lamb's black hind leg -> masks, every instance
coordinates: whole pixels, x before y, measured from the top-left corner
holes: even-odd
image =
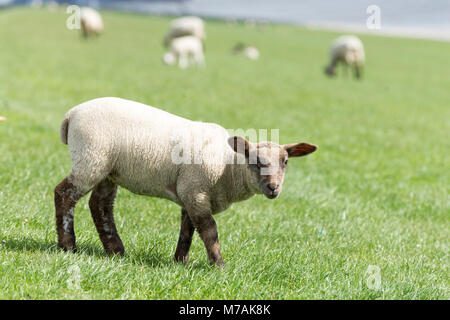
[[[117,254],[124,255],[125,250],[121,240],[118,234],[114,220],[113,211],[114,203],[117,193],[117,185],[107,179],[97,185],[92,192],[89,205],[94,222],[104,248],[108,254]]]
[[[56,187],[54,193],[54,199],[56,215],[56,226],[58,238],[58,246],[64,250],[76,252],[76,245],[74,227],[74,212],[75,206],[78,201],[84,194],[74,185],[70,181],[70,176],[59,183]]]

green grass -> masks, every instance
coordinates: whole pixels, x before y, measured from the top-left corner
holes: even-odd
[[[162,38],[169,22],[167,18],[104,12],[106,31],[101,38],[83,41],[78,32],[65,29],[66,13],[19,8],[0,12],[0,114],[9,118],[0,124],[0,298],[13,299],[105,298],[114,299],[449,299],[449,250],[450,228],[449,188],[450,114],[450,43],[371,36],[361,36],[366,48],[367,65],[363,82],[343,77],[328,79],[323,74],[329,43],[337,34],[279,25],[261,29],[212,21],[207,22],[206,70],[181,70],[162,65]],[[79,254],[63,253],[56,248],[53,197],[53,189],[70,171],[69,152],[59,139],[59,126],[66,111],[79,103],[99,96],[116,96],[139,101],[194,120],[216,122],[227,128],[279,128],[281,143],[306,141],[320,145],[319,151],[305,158],[290,161],[282,195],[274,201],[258,196],[233,206],[216,217],[224,260],[227,265],[223,270],[209,266],[203,244],[195,234],[189,265],[179,265],[172,262],[179,230],[180,208],[168,201],[134,195],[121,188],[116,203],[116,222],[127,252],[124,258],[106,256],[96,233],[85,198],[76,207],[75,224]],[[230,50],[237,41],[249,42],[260,48],[261,58],[256,63],[231,55]],[[367,286],[367,269],[372,265],[381,269],[381,288]],[[70,284],[79,272],[79,286]]]

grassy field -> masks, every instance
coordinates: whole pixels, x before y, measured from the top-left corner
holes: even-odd
[[[258,28],[207,21],[206,69],[181,70],[162,65],[162,39],[169,21],[165,18],[104,12],[106,31],[101,38],[84,41],[78,32],[65,29],[66,13],[19,8],[0,12],[0,114],[9,120],[0,124],[0,299],[26,299],[95,298],[120,299],[449,299],[450,179],[449,163],[450,147],[450,43],[371,36],[361,36],[366,48],[367,64],[364,81],[356,81],[349,77],[326,78],[322,71],[327,61],[329,43],[337,34],[281,25]],[[168,201],[136,196],[121,188],[116,203],[116,222],[127,252],[125,257],[108,257],[104,252],[90,215],[86,196],[77,206],[75,224],[79,254],[63,253],[56,246],[53,189],[70,171],[69,152],[59,139],[59,127],[66,110],[80,103],[99,96],[116,96],[139,101],[194,120],[216,122],[227,128],[280,128],[280,143],[307,141],[321,146],[319,151],[308,157],[290,161],[282,195],[276,201],[257,196],[216,216],[223,255],[227,267],[223,270],[209,266],[203,244],[196,233],[194,238],[189,265],[179,265],[172,261],[179,230],[180,209]],[[261,59],[255,63],[229,53],[237,41],[250,42],[260,49]],[[374,281],[372,270],[379,270],[381,282]]]

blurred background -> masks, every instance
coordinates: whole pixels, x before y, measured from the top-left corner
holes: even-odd
[[[394,1],[386,0],[361,0],[357,1],[347,0],[336,1],[332,0],[280,0],[276,1],[268,0],[131,0],[76,0],[72,1],[62,0],[0,0],[0,6],[31,4],[38,5],[52,2],[88,6],[95,8],[168,15],[196,15],[204,17],[231,20],[237,19],[299,24],[312,27],[329,28],[344,30],[367,31],[365,22],[366,18],[366,8],[371,5],[376,5],[383,9],[383,28],[379,32],[386,34],[391,34],[426,37],[450,40],[450,1],[446,0],[398,0]]]
[[[81,1],[0,1],[0,275],[0,298],[195,299],[449,299],[450,179],[450,0],[358,0],[303,0]],[[79,252],[70,256],[56,249],[53,189],[71,170],[70,155],[58,136],[61,122],[67,110],[87,100],[105,96],[114,96],[141,102],[189,119],[217,123],[228,129],[279,129],[280,144],[308,141],[319,146],[317,153],[289,162],[282,194],[275,202],[256,196],[216,216],[226,268],[220,271],[209,268],[200,239],[195,237],[188,266],[175,265],[172,260],[179,229],[179,208],[169,201],[136,196],[121,188],[116,203],[115,219],[127,253],[123,259],[111,259],[105,256],[89,212],[88,197],[82,199],[76,209],[75,227]],[[192,52],[203,53],[192,67],[186,59],[174,66],[182,35],[173,19],[188,15],[201,16],[201,29],[207,33],[188,43]],[[75,27],[74,11],[67,11],[69,3],[97,9],[90,29]],[[75,266],[80,270],[80,290],[68,289],[69,268]],[[371,18],[373,5],[380,9],[378,25]],[[360,68],[360,77],[353,76],[355,64]],[[339,38],[352,33],[355,37]]]

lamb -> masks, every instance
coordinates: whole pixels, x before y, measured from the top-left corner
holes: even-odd
[[[166,53],[163,57],[164,62],[169,65],[174,65],[178,58],[178,63],[180,68],[186,68],[191,65],[197,65],[202,67],[206,67],[203,51],[203,46],[201,41],[197,37],[191,36],[186,36],[182,37],[176,38],[171,41],[170,51]]]
[[[363,45],[360,39],[355,36],[349,35],[339,37],[333,41],[330,51],[330,63],[327,67],[325,71],[329,76],[335,76],[335,68],[338,62],[342,62],[346,66],[350,66],[354,68],[356,78],[361,78],[361,70],[364,65],[365,61],[365,55]]]
[[[0,121],[6,121],[6,118],[2,116],[0,116]]]
[[[164,39],[164,44],[167,48],[175,38],[187,36],[193,36],[198,38],[204,43],[206,36],[204,23],[202,19],[198,17],[192,16],[186,16],[173,20],[171,24],[168,32]]]
[[[174,257],[176,261],[187,262],[193,234],[196,229],[204,243],[211,264],[224,265],[219,246],[217,227],[213,215],[223,211],[235,202],[246,200],[256,194],[263,194],[270,199],[276,198],[281,192],[288,158],[304,156],[315,151],[317,146],[307,143],[281,145],[271,142],[252,143],[239,136],[230,136],[226,129],[216,124],[191,121],[140,103],[118,98],[107,97],[91,100],[74,107],[65,115],[60,131],[62,143],[68,144],[72,162],[72,172],[55,187],[56,222],[59,247],[67,251],[76,251],[74,227],[74,207],[80,199],[93,189],[89,205],[94,222],[105,250],[109,254],[124,254],[124,247],[117,231],[113,215],[113,206],[119,185],[136,194],[167,199],[181,206],[181,225],[178,243]]]
[[[247,58],[251,60],[258,60],[260,55],[258,49],[252,46],[249,46],[242,43],[238,43],[233,49],[233,53],[236,54],[242,54]]]
[[[244,56],[251,60],[258,60],[260,55],[258,49],[252,46],[248,46],[244,51]]]
[[[80,22],[82,33],[85,38],[89,37],[91,35],[98,35],[102,33],[104,29],[103,21],[101,16],[97,10],[87,7],[83,7],[80,11]]]

